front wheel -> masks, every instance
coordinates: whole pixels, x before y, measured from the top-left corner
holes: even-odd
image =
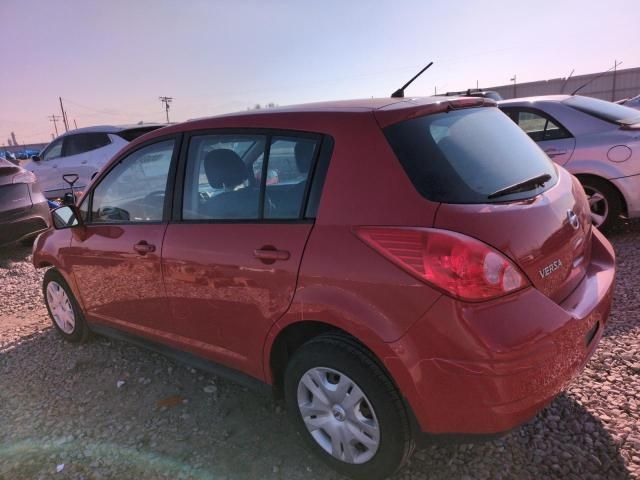
[[[89,336],[89,330],[81,310],[70,288],[60,273],[52,268],[45,273],[43,283],[43,292],[46,306],[53,324],[60,334],[67,340],[73,342],[81,342],[86,340]]]
[[[405,463],[414,448],[406,411],[397,389],[383,369],[369,351],[349,337],[335,334],[325,334],[306,343],[295,352],[288,365],[285,374],[285,399],[288,411],[298,431],[312,450],[337,471],[352,478],[372,479],[385,478],[391,475]]]
[[[586,177],[588,178],[579,178],[584,189],[588,199],[591,212],[592,224],[600,230],[605,232],[615,225],[622,211],[622,206],[619,194],[608,182],[599,179]]]

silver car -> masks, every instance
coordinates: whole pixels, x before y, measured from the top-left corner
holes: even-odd
[[[582,96],[555,95],[512,99],[499,102],[499,107],[515,122],[556,162],[576,176],[582,184],[590,202],[593,224],[602,230],[610,228],[621,215],[630,218],[640,217],[640,112],[618,104]]]

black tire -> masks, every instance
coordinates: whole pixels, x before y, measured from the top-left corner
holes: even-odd
[[[593,195],[598,193],[602,195],[603,200],[594,204],[590,203],[590,207],[592,211],[592,218],[596,218],[594,214],[601,216],[604,214],[604,218],[598,226],[594,220],[594,224],[601,232],[606,232],[610,231],[612,227],[616,225],[622,211],[622,203],[619,192],[611,184],[604,180],[598,178],[586,176],[588,177],[578,177],[589,199],[592,199]]]
[[[328,333],[314,338],[296,350],[285,369],[284,392],[288,413],[298,433],[304,440],[311,450],[336,471],[351,478],[372,480],[385,478],[391,475],[404,465],[413,451],[414,445],[406,409],[397,389],[385,371],[371,353],[352,338],[336,333]],[[333,456],[322,448],[308,431],[298,406],[298,385],[303,375],[310,370],[318,367],[329,368],[349,377],[366,396],[371,405],[379,425],[380,439],[378,448],[373,457],[364,463],[348,463]]]
[[[65,340],[76,343],[84,342],[90,338],[90,331],[87,324],[81,309],[76,299],[64,278],[56,269],[53,268],[46,271],[43,282],[43,294],[48,313],[54,326],[58,332]],[[49,284],[54,282],[62,288],[66,294],[70,302],[74,317],[74,323],[73,330],[66,332],[61,328],[55,320],[49,302],[47,291]]]

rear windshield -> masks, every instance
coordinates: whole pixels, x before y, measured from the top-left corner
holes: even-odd
[[[142,135],[161,127],[159,126],[153,126],[149,126],[130,129],[117,132],[117,136],[118,135],[127,141],[130,142]]]
[[[619,124],[631,124],[640,123],[640,112],[629,107],[598,99],[580,96],[573,96],[563,100],[563,103],[573,108],[603,120]]]
[[[448,203],[493,203],[533,197],[557,183],[557,175],[553,164],[537,145],[508,117],[495,107],[479,107],[451,111],[404,121],[384,129],[386,137],[416,189],[429,200]],[[508,187],[545,174],[552,176],[543,186],[491,199],[490,195]]]

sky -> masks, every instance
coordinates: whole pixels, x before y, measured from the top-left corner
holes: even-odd
[[[70,123],[79,126],[165,121],[165,113],[158,96],[173,96],[169,118],[173,121],[244,110],[259,103],[285,105],[327,100],[388,96],[431,60],[435,64],[406,91],[413,96],[449,91],[508,84],[514,75],[522,82],[575,75],[607,70],[616,60],[624,62],[620,68],[640,67],[640,14],[636,0],[540,0],[529,2],[513,0],[457,1],[263,0],[0,0],[0,146],[13,130],[19,143],[50,141],[54,126],[47,116],[60,114],[59,96],[63,99]]]

